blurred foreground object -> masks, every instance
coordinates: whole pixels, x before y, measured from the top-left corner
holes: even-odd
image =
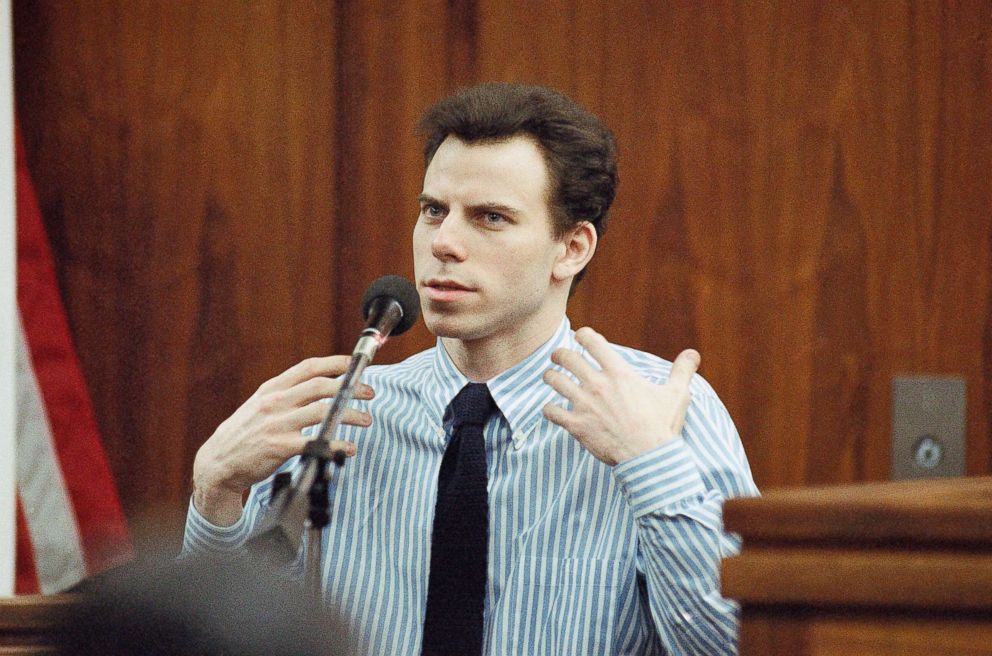
[[[219,654],[293,656],[352,654],[343,629],[331,612],[309,601],[299,583],[267,572],[252,571],[240,560],[189,559],[178,563],[162,561],[156,564],[143,564],[119,570],[85,584],[81,603],[67,614],[62,634],[61,653],[77,655],[98,654],[136,655],[181,654],[215,655]]]

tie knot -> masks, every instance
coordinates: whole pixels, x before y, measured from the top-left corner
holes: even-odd
[[[486,385],[482,383],[469,383],[461,390],[451,402],[453,421],[456,427],[467,424],[483,426],[495,409],[495,403]]]

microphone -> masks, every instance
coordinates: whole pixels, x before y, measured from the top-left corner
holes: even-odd
[[[388,274],[376,280],[368,287],[363,296],[362,309],[366,324],[352,355],[365,355],[371,360],[378,349],[390,335],[399,335],[405,332],[416,322],[420,312],[420,299],[414,285],[403,277]]]
[[[328,522],[327,463],[331,461],[341,467],[346,459],[343,452],[331,449],[329,437],[333,434],[366,366],[391,334],[399,335],[407,330],[416,322],[420,312],[419,296],[413,284],[400,276],[388,275],[375,280],[367,289],[363,297],[362,307],[366,325],[354,349],[349,367],[343,377],[341,385],[317,431],[316,437],[306,444],[303,454],[302,467],[294,481],[290,482],[287,473],[277,474],[273,487],[270,511],[248,543],[249,554],[267,563],[290,563],[299,552],[304,527],[309,525],[307,559],[305,565],[305,584],[319,600],[320,531]]]
[[[328,412],[318,430],[315,441],[327,442],[329,436],[337,426],[341,413],[352,398],[354,389],[358,382],[364,369],[391,334],[400,334],[410,328],[419,316],[420,308],[419,296],[413,284],[400,276],[388,275],[375,280],[366,290],[362,303],[366,324],[352,354],[351,362]],[[337,454],[334,459],[338,462],[343,461],[343,454]]]

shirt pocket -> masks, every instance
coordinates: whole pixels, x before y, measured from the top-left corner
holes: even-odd
[[[543,655],[606,655],[615,653],[618,608],[623,602],[625,582],[633,577],[634,563],[615,560],[583,558],[525,558],[520,561],[514,578],[518,588],[515,596],[517,601],[509,611],[514,614],[519,630],[515,632],[513,653]]]

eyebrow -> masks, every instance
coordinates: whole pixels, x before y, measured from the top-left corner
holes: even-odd
[[[445,205],[441,201],[429,195],[425,194],[420,194],[418,197],[418,204],[430,204]]]
[[[513,216],[518,216],[520,212],[517,208],[497,202],[491,201],[473,204],[467,207],[470,213],[481,211],[488,211],[507,214]],[[446,208],[449,205],[427,194],[420,194],[418,197],[418,203],[423,204],[435,204]]]

